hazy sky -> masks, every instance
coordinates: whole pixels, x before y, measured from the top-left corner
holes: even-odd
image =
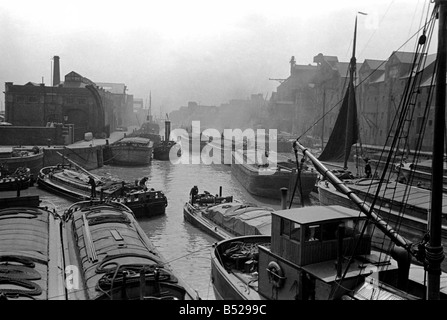
[[[269,98],[279,83],[268,78],[287,78],[289,74],[289,62],[292,55],[299,64],[311,64],[318,53],[337,56],[340,61],[350,61],[355,17],[358,16],[357,62],[363,62],[364,58],[385,60],[419,29],[426,17],[428,0],[253,0],[165,0],[161,1],[127,0],[26,1],[22,0],[8,1],[0,0],[0,81],[24,84],[29,81],[51,83],[51,58],[55,55],[60,56],[61,80],[68,72],[75,71],[95,82],[107,82],[126,83],[130,95],[147,100],[151,91],[153,112],[169,112],[194,100],[204,105],[219,105],[233,99],[247,99],[252,94],[260,93]],[[399,50],[413,51],[414,41]],[[360,11],[368,13],[367,17],[356,13]],[[3,110],[4,93],[1,97]]]

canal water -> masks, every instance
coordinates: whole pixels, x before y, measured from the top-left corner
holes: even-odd
[[[198,159],[189,159],[189,163],[199,163],[201,164],[174,164],[169,161],[152,160],[150,165],[143,167],[120,167],[107,165],[90,171],[94,174],[104,176],[108,175],[128,181],[138,180],[145,176],[149,178],[148,187],[163,191],[168,199],[168,205],[164,216],[142,219],[138,220],[142,228],[153,243],[178,275],[197,291],[200,297],[205,300],[215,300],[210,278],[210,255],[212,246],[217,240],[196,228],[183,219],[183,205],[188,201],[190,189],[197,184],[200,193],[205,190],[218,195],[220,186],[222,186],[222,196],[232,196],[236,199],[247,202],[268,206],[276,210],[280,209],[280,201],[255,197],[249,194],[231,173],[231,165],[204,164]],[[60,211],[65,210],[72,202],[38,189],[39,194],[44,202],[48,201]],[[200,157],[194,154],[189,157]]]

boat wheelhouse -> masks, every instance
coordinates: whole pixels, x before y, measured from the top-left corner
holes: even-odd
[[[243,299],[302,300],[314,299],[321,300],[356,299],[357,289],[362,288],[368,276],[374,276],[375,281],[380,280],[386,299],[412,299],[416,298],[397,289],[403,282],[397,263],[390,256],[371,249],[372,228],[366,224],[368,219],[355,210],[339,206],[313,206],[309,207],[281,210],[272,212],[272,226],[271,237],[260,236],[256,237],[240,237],[220,242],[212,252],[212,278],[216,297],[223,299]]]

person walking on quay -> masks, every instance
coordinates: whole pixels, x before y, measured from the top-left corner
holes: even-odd
[[[191,189],[190,194],[190,203],[193,204],[194,204],[195,198],[198,195],[199,191],[197,186],[196,185]]]
[[[94,179],[90,175],[88,183],[89,184],[91,185],[91,198],[96,198],[96,183]]]

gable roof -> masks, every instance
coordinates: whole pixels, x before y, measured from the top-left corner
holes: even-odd
[[[362,64],[367,66],[371,69],[376,70],[385,70],[385,66],[386,60],[379,60],[369,59],[365,59],[364,63]]]
[[[78,73],[73,71],[72,71],[65,75],[65,81],[63,82],[63,86],[66,87],[85,87],[85,85],[95,85],[95,83],[89,79],[85,77],[84,77]]]
[[[349,69],[350,63],[348,62],[339,62],[338,65],[338,71],[340,75],[340,77],[349,77]],[[356,63],[356,70],[358,70],[362,67],[362,63]]]
[[[96,82],[96,85],[101,88],[111,93],[116,94],[125,94],[126,86],[124,83],[108,83]]]
[[[414,57],[415,57],[415,53],[413,52],[393,51],[393,53],[391,54],[389,59],[394,56],[395,57],[402,63],[413,63]]]

